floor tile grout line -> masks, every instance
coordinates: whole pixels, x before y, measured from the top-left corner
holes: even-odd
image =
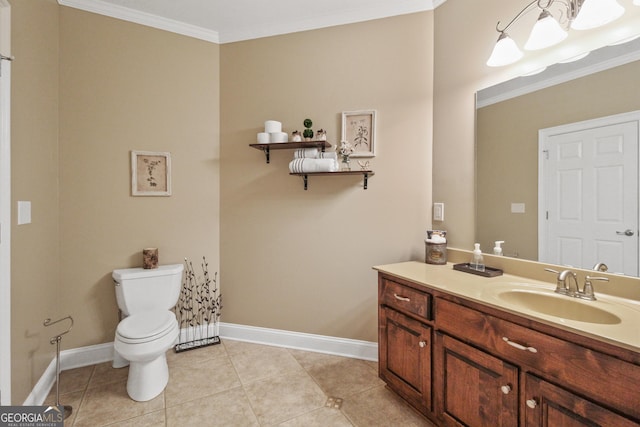
[[[233,369],[237,377],[240,384],[240,387],[247,401],[253,415],[258,424],[262,425],[259,419],[255,409],[245,387],[245,385],[240,377],[235,363],[232,356],[225,345],[225,351]]]
[[[71,426],[75,425],[83,405],[91,380],[95,374],[97,368],[97,364],[94,364],[92,367],[91,373],[86,383],[81,395],[80,402],[77,409],[76,408],[75,414],[73,417],[73,423],[72,421]]]
[[[240,380],[243,392],[256,419],[261,426],[267,426],[270,424],[262,424],[259,419],[255,411],[254,407],[245,387],[255,382],[260,381],[266,380],[276,376],[275,374],[272,376],[262,378],[246,383],[246,384],[241,380],[235,364],[233,361],[233,357],[229,354],[229,358],[234,369]],[[313,381],[318,387],[326,398],[326,393],[312,377],[309,373],[293,354],[290,352],[288,348],[283,348],[293,359],[301,369],[307,377]],[[298,414],[288,419],[280,421],[277,425],[281,424],[312,412],[324,408],[321,405],[320,407],[312,409],[304,413]],[[282,373],[278,374],[282,376]]]

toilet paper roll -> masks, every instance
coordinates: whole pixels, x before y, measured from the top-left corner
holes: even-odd
[[[257,141],[259,144],[263,144],[271,142],[270,141],[270,134],[265,132],[261,132],[257,134]]]
[[[270,142],[273,143],[281,143],[288,142],[288,134],[284,132],[273,132],[269,134],[270,136]]]
[[[144,248],[143,251],[143,269],[153,269],[158,268],[158,248]]]
[[[266,121],[265,122],[265,132],[267,133],[271,133],[282,132],[282,123],[274,120],[268,120]]]

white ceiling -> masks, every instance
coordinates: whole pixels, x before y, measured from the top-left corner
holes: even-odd
[[[190,36],[217,43],[225,43],[370,20],[433,9],[446,0],[190,0],[58,0],[59,4]]]

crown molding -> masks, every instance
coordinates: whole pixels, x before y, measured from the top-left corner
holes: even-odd
[[[57,0],[59,5],[75,8],[81,10],[106,16],[155,28],[187,36],[214,43],[219,43],[219,37],[218,32],[189,24],[132,9],[116,5],[99,0]]]
[[[102,0],[56,0],[60,5],[127,21],[183,35],[218,44],[228,43],[310,30],[354,23],[394,16],[433,10],[442,4],[447,0],[412,0],[400,2],[385,2],[376,6],[364,8],[357,8],[309,18],[290,20],[286,22],[272,22],[257,26],[253,25],[249,28],[236,25],[229,31],[216,31],[110,3]]]
[[[249,28],[237,27],[233,30],[220,33],[220,43],[228,43],[273,36],[355,23],[431,10],[435,8],[435,3],[442,3],[446,0],[413,0],[400,3],[394,2],[387,2],[366,8],[358,8],[347,10],[343,10],[334,13],[306,18],[293,20],[286,22],[271,22]]]

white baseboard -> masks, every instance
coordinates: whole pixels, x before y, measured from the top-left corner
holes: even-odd
[[[219,323],[220,338],[227,339],[322,353],[373,361],[378,361],[378,343],[372,342],[288,331],[266,328],[225,323]],[[60,367],[61,371],[107,362],[113,360],[113,342],[60,351]],[[31,406],[42,405],[55,382],[56,374],[56,362],[54,357],[23,404]]]
[[[109,361],[113,359],[113,342],[60,351],[60,370],[62,371],[105,362]],[[22,404],[26,406],[35,406],[42,405],[49,393],[56,380],[56,361],[54,357],[36,384],[27,398]]]
[[[311,334],[251,326],[232,324],[220,322],[220,337],[226,339],[256,343],[322,353],[331,354],[360,359],[374,361],[378,361],[378,343],[372,342]]]

